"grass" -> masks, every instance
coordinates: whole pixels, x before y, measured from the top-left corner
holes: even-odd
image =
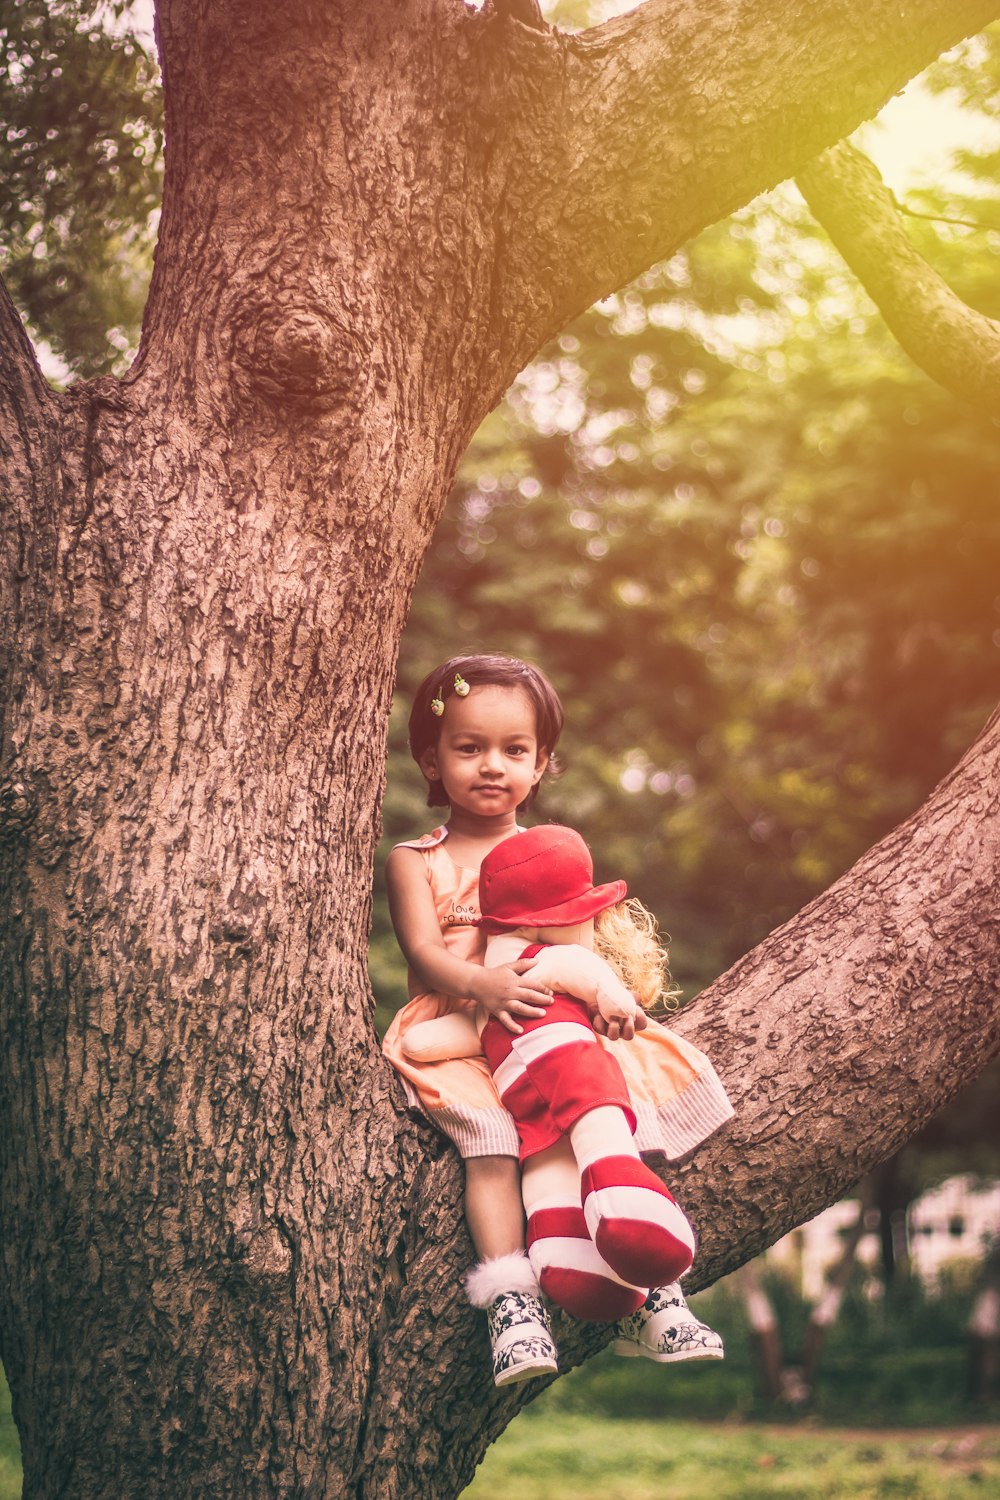
[[[969,1500],[1000,1492],[1000,1435],[995,1428],[903,1432],[820,1430],[664,1421],[640,1421],[544,1412],[538,1404],[513,1423],[489,1452],[462,1500],[559,1500],[664,1500],[779,1500]]]
[[[993,1427],[898,1431],[760,1426],[750,1424],[628,1419],[563,1410],[545,1395],[515,1421],[489,1451],[465,1500],[616,1500],[728,1500],[886,1500],[975,1500],[1000,1491],[1000,1429]],[[0,1500],[20,1500],[21,1486],[19,1451],[7,1387],[0,1372]]]
[[[0,1500],[19,1500],[22,1491],[20,1451],[16,1430],[11,1413],[10,1394],[3,1372],[0,1367]]]

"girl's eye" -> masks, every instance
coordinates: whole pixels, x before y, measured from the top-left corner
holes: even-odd
[[[527,748],[523,746],[515,745],[508,747],[508,754],[514,756],[524,756],[527,752]]]

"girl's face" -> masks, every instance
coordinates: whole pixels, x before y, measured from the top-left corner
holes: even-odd
[[[474,686],[466,698],[450,697],[446,700],[438,745],[427,750],[419,763],[428,780],[441,780],[451,805],[475,816],[492,819],[515,811],[541,777],[548,762],[548,750],[537,743],[535,707],[522,687]]]

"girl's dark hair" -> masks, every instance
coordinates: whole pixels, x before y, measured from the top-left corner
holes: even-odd
[[[563,708],[555,689],[541,670],[519,659],[497,655],[464,655],[450,658],[427,675],[416,690],[409,720],[409,744],[412,757],[418,764],[427,750],[438,745],[443,719],[432,712],[431,701],[438,697],[445,703],[455,695],[455,676],[459,676],[472,687],[490,685],[522,688],[535,708],[538,745],[550,753],[547,773],[558,774],[559,767],[554,759],[554,751],[564,724]],[[428,782],[427,806],[433,807],[450,805],[443,784],[439,781]],[[538,789],[536,784],[520,807],[526,808],[535,800]]]

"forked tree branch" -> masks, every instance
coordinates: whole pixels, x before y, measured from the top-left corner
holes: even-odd
[[[543,343],[579,313],[843,138],[948,46],[1000,15],[1000,0],[870,0],[816,0],[807,8],[781,0],[649,0],[634,11],[576,36],[524,23],[511,5],[474,11],[455,0],[401,0],[397,6],[314,5],[300,0],[280,9],[225,0],[159,0],[157,10],[168,136],[163,214],[140,365],[176,345],[170,379],[184,383],[195,329],[204,326],[211,304],[189,290],[227,264],[212,321],[254,330],[232,344],[237,364],[274,385],[325,360],[352,389],[358,372],[396,358],[381,343],[419,344],[427,370],[461,372],[447,396],[458,446]],[[356,350],[350,340],[373,284],[362,244],[389,246],[377,339]],[[408,174],[419,159],[427,176],[418,194]]]
[[[649,0],[637,10],[576,36],[509,26],[503,43],[508,166],[502,209],[505,224],[504,306],[512,310],[525,357],[573,316],[672,252],[701,229],[743,206],[878,111],[896,91],[944,50],[1000,15],[999,0],[906,0],[880,0],[861,8],[851,0],[818,0],[808,7],[746,0]]]
[[[948,390],[993,417],[1000,415],[1000,323],[969,307],[919,253],[910,240],[892,198],[874,164],[848,142],[840,142],[801,169],[796,180],[810,208],[880,310],[891,331],[917,365]]]

